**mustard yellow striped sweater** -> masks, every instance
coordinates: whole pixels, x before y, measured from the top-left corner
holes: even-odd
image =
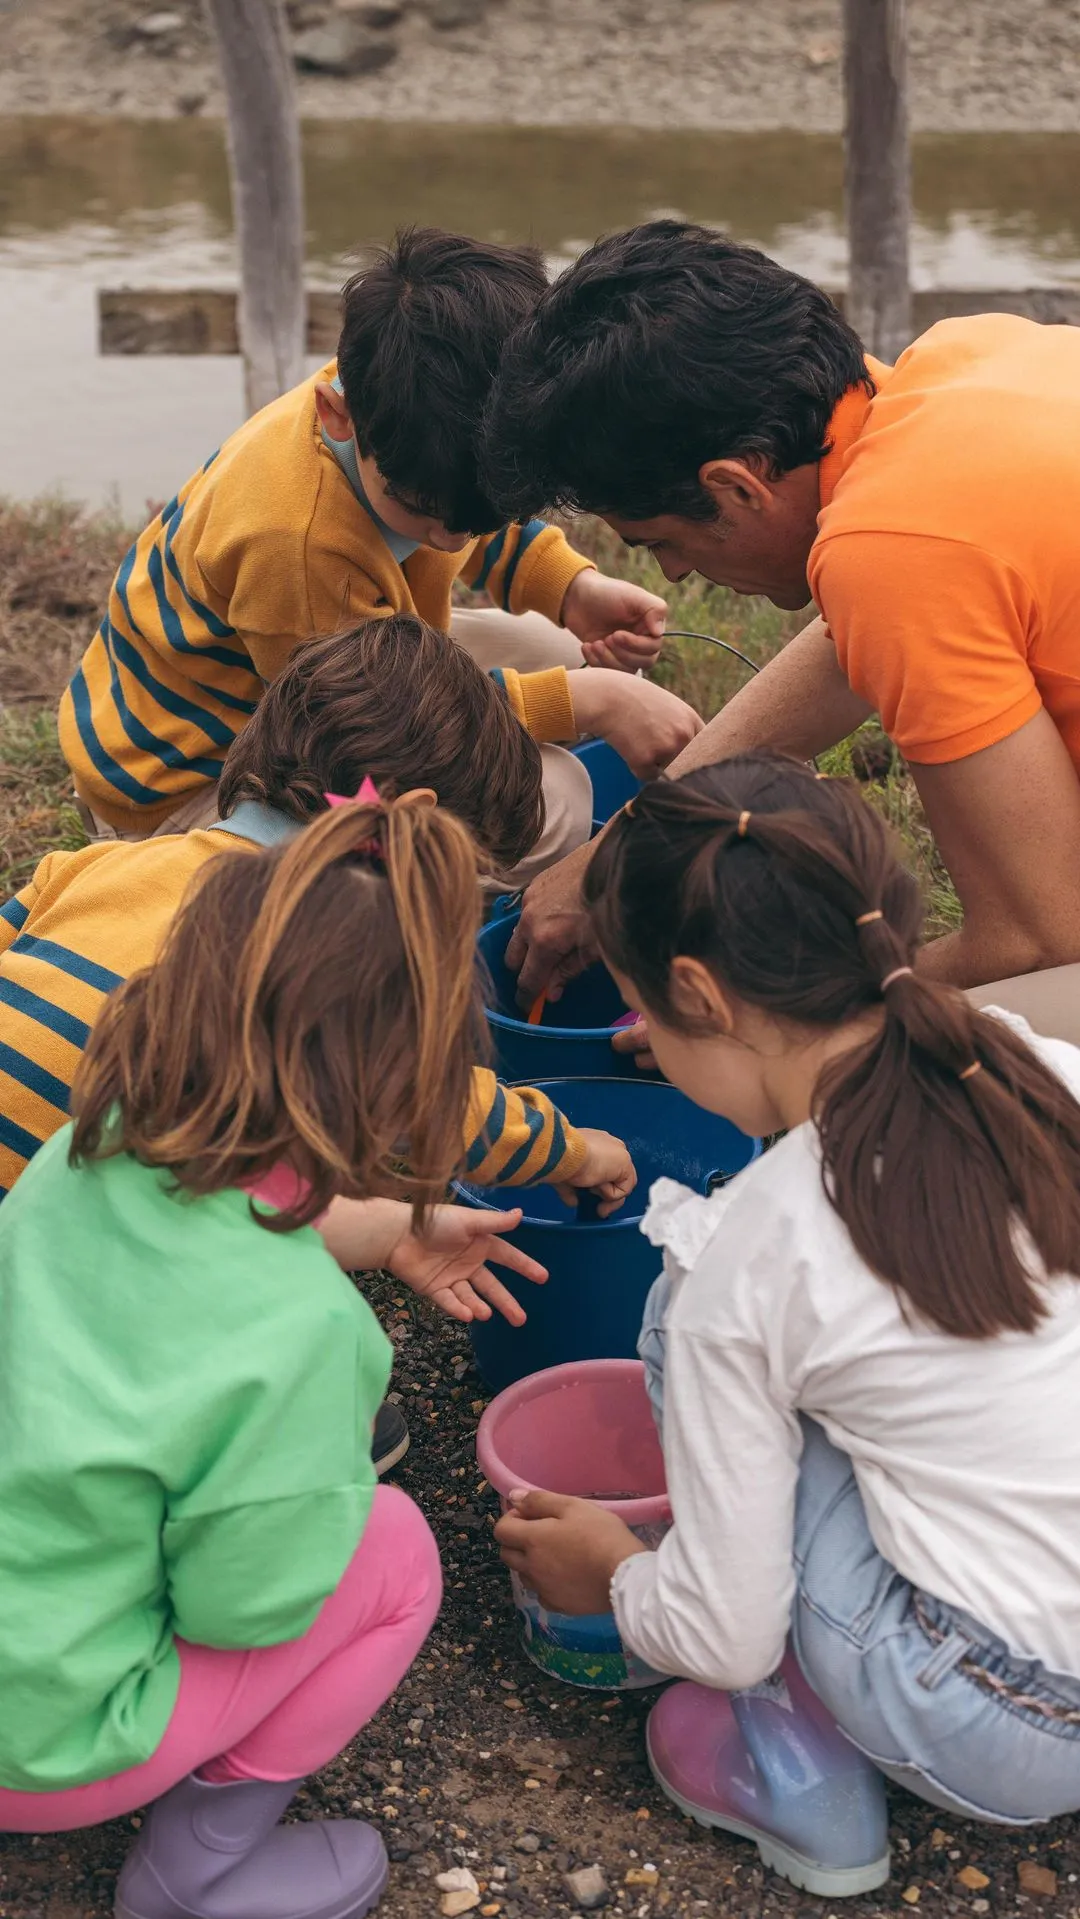
[[[71,1082],[92,1026],[109,992],[130,974],[154,960],[192,878],[226,848],[252,850],[257,841],[213,828],[130,843],[111,842],[45,856],[28,885],[0,909],[0,1199],[39,1148],[67,1120]],[[482,1185],[523,1185],[571,1177],[583,1163],[586,1147],[580,1135],[539,1090],[503,1086],[489,1069],[475,1067],[465,1125],[464,1156],[469,1178]]]
[[[381,614],[413,612],[443,631],[449,624],[452,587],[459,578],[513,613],[536,609],[557,621],[569,582],[590,562],[572,551],[560,530],[537,520],[479,538],[458,554],[421,547],[399,566],[322,437],[315,409],[314,383],[337,373],[335,361],[247,421],[144,529],[119,567],[104,620],[63,697],[59,717],[61,743],[81,797],[119,831],[152,831],[183,801],[218,777],[228,746],[296,646]],[[560,668],[506,683],[519,717],[540,740],[568,739],[576,733],[566,673]]]

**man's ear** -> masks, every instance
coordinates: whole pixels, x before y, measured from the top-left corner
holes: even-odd
[[[773,488],[766,464],[753,458],[746,460],[727,458],[706,461],[699,469],[698,478],[701,485],[713,500],[721,517],[729,518],[736,512],[760,512],[772,504]]]
[[[350,415],[344,397],[329,381],[321,380],[316,383],[315,392],[316,409],[320,423],[329,437],[337,441],[349,441],[353,436],[353,429]]]

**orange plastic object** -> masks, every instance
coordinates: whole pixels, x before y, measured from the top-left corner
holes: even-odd
[[[530,1025],[536,1025],[541,1022],[546,1001],[546,988],[538,996],[528,1014],[527,1021]]]

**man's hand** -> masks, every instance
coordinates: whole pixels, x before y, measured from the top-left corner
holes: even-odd
[[[570,673],[569,684],[577,731],[605,739],[620,753],[637,777],[643,781],[655,777],[702,729],[703,723],[692,707],[672,693],[650,681],[600,668],[590,668]]]
[[[490,1259],[539,1285],[548,1278],[546,1269],[499,1235],[513,1230],[521,1221],[521,1208],[501,1213],[475,1210],[466,1206],[440,1205],[433,1208],[423,1234],[405,1231],[387,1255],[386,1268],[421,1297],[428,1298],[451,1318],[466,1322],[491,1319],[493,1306],[513,1326],[523,1325],[527,1316],[511,1293],[492,1275],[485,1262]]]
[[[622,1028],[614,1034],[612,1041],[613,1050],[620,1054],[633,1056],[636,1068],[643,1071],[658,1071],[658,1064],[650,1046],[647,1022],[640,1017],[632,1027]]]
[[[494,1527],[502,1558],[547,1609],[570,1615],[591,1615],[609,1611],[611,1581],[619,1565],[629,1556],[647,1550],[618,1516],[589,1500],[536,1491],[509,1494],[512,1508]]]
[[[637,1174],[627,1148],[621,1140],[601,1130],[580,1127],[579,1136],[586,1142],[587,1155],[583,1164],[570,1180],[557,1182],[554,1189],[567,1205],[574,1206],[583,1191],[592,1191],[602,1201],[597,1208],[598,1217],[607,1218],[621,1206],[637,1185]]]
[[[567,590],[561,611],[562,624],[580,640],[586,663],[591,666],[634,672],[653,663],[661,649],[668,608],[663,599],[632,583],[610,578],[591,568],[578,573]]]
[[[530,1009],[542,990],[552,1002],[560,999],[565,982],[577,975],[600,956],[589,918],[581,899],[582,879],[593,849],[589,841],[537,876],[525,892],[520,918],[505,951],[505,963],[510,970],[518,972],[517,999],[520,1006]]]

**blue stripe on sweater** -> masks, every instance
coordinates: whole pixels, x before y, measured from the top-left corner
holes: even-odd
[[[90,1025],[52,1002],[11,980],[0,978],[0,1003],[34,1021],[80,1049],[84,1048],[90,1036]]]
[[[546,1124],[546,1114],[537,1108],[526,1106],[524,1116],[527,1129],[527,1138],[523,1144],[502,1167],[498,1176],[500,1184],[511,1180],[523,1168],[541,1136]]]
[[[29,917],[29,908],[16,898],[12,898],[4,906],[0,907],[0,917],[17,930],[21,929]]]
[[[89,757],[98,773],[120,794],[140,805],[159,805],[164,797],[161,793],[142,784],[108,753],[98,738],[93,723],[91,698],[81,666],[73,676],[69,686],[78,732]],[[110,657],[110,667],[115,671]]]
[[[132,711],[125,697],[117,666],[117,658],[161,707],[202,732],[211,741],[227,749],[235,735],[225,724],[163,686],[154,677],[140,654],[109,622],[102,632],[110,669],[111,692],[115,709],[128,738],[138,749],[158,759],[164,767],[193,772],[214,781],[220,776],[221,760],[188,755],[172,743],[158,738]],[[155,791],[152,798],[158,803],[167,796]]]
[[[497,1081],[495,1096],[484,1124],[466,1157],[466,1171],[475,1171],[483,1162],[500,1136],[505,1126],[506,1116],[506,1101],[502,1086]]]
[[[18,1050],[0,1040],[0,1070],[18,1083],[60,1110],[67,1117],[69,1110],[70,1086]]]
[[[26,934],[18,936],[10,949],[11,953],[37,959],[54,966],[68,975],[107,994],[122,982],[123,977],[57,942]]]
[[[41,1147],[44,1142],[0,1113],[0,1145],[4,1146],[26,1160],[31,1159]]]
[[[522,526],[516,550],[508,566],[504,577],[502,603],[504,610],[510,611],[510,596],[514,578],[523,555],[538,536],[546,530],[546,523],[539,519],[534,519]]]
[[[476,592],[483,590],[493,569],[501,556],[505,543],[508,529],[504,528],[490,542],[485,551],[484,559],[480,573],[472,583],[470,590]]]

